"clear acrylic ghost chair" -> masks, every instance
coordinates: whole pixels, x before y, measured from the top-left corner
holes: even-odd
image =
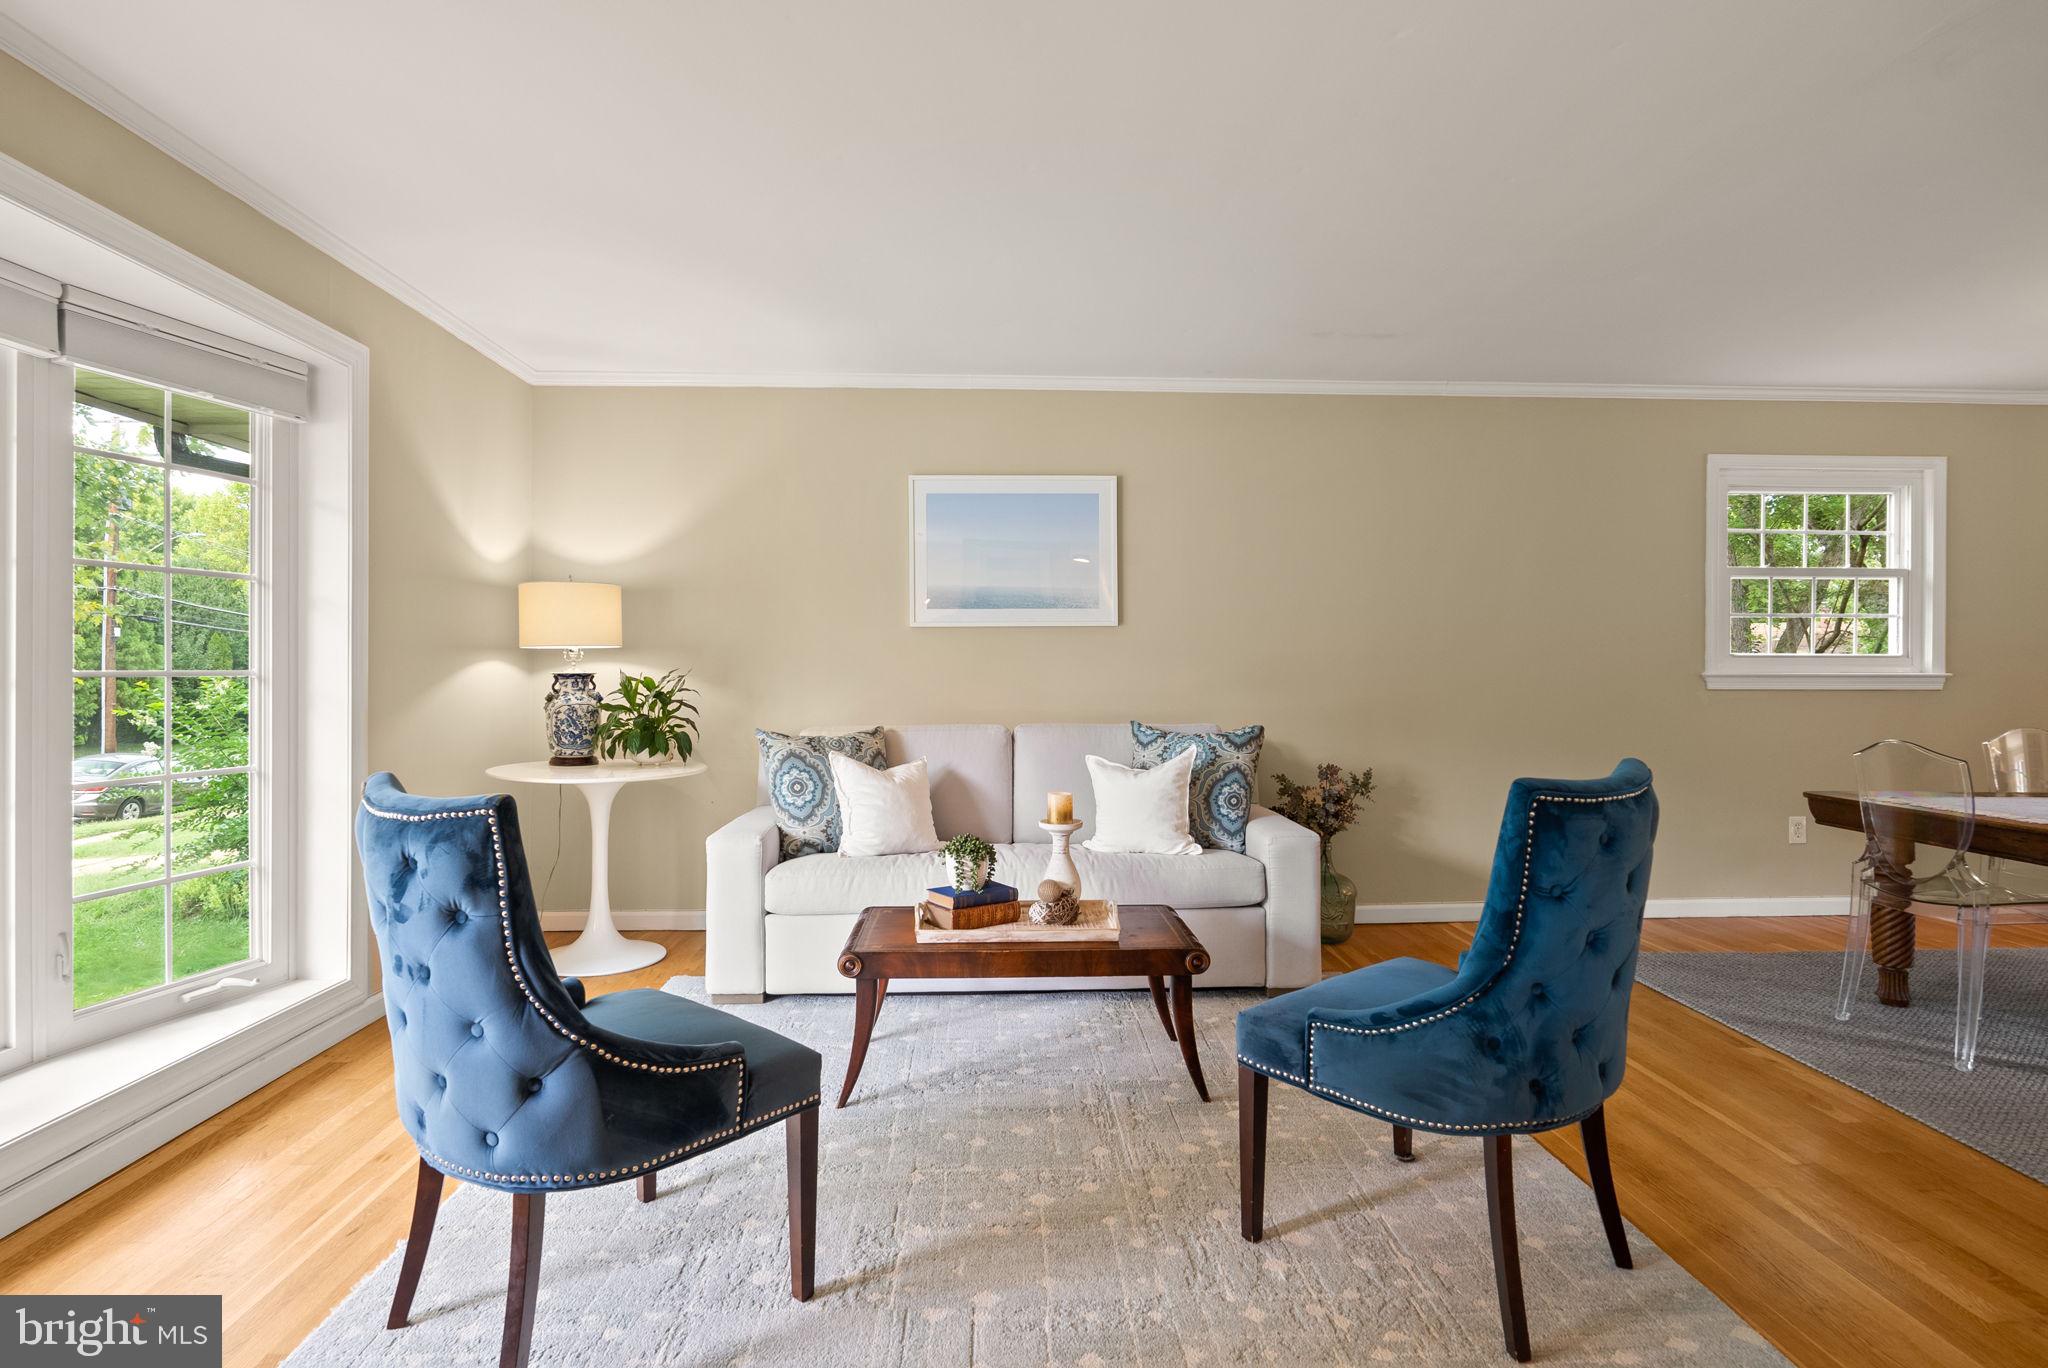
[[[2037,728],[2013,728],[1983,744],[1995,793],[1999,796],[2048,796],[2048,730]],[[2048,899],[2048,889],[2041,888],[2039,871],[2013,870],[1998,858],[1984,861],[1987,880]]]
[[[2048,796],[2048,730],[2037,728],[2014,728],[1982,744],[1988,759],[1995,792],[2003,796]]]
[[[2048,920],[2048,905],[1989,881],[1965,859],[1975,827],[1975,794],[1967,761],[1904,740],[1884,740],[1860,750],[1855,757],[1866,849],[1852,867],[1851,918],[1835,1018],[1847,1021],[1861,975],[1873,903],[1880,896],[1897,899],[1903,889],[1908,900],[1902,910],[1921,917],[1953,922],[1957,926],[1958,994],[1954,1046],[1957,1069],[1974,1068],[1990,929],[1995,921]],[[1928,841],[1914,820],[1914,809],[1942,811],[1956,820],[1953,846]]]

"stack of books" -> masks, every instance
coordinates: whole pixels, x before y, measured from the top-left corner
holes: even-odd
[[[1023,906],[1014,887],[991,881],[978,890],[962,891],[946,886],[928,889],[923,899],[932,923],[947,930],[971,930],[1014,922],[1022,918]]]

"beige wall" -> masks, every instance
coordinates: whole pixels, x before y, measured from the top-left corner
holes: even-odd
[[[4,54],[0,54],[0,153],[10,155],[357,340],[370,348],[369,761],[427,792],[471,792],[487,787],[481,768],[526,747],[527,662],[513,649],[512,584],[523,576],[528,550],[531,395],[529,387],[405,305]]]
[[[1656,769],[1665,812],[1653,893],[1665,898],[1838,892],[1853,842],[1837,832],[1788,847],[1784,830],[1805,786],[1846,786],[1853,749],[1883,734],[1905,734],[1963,754],[2006,725],[2048,722],[2044,571],[2027,550],[2048,499],[2048,410],[1959,406],[865,391],[548,389],[535,394],[535,571],[617,579],[627,586],[627,649],[599,667],[689,665],[705,690],[707,779],[634,791],[615,809],[613,905],[626,908],[701,907],[704,833],[752,803],[751,728],[937,720],[1178,719],[1266,723],[1270,772],[1301,774],[1322,758],[1376,769],[1381,795],[1338,852],[1366,902],[1461,901],[1480,897],[1507,781],[1520,774],[1592,776],[1632,752]],[[1700,682],[1704,455],[1713,452],[1944,454],[1950,462],[1950,685],[1940,692],[1708,693]],[[913,473],[1107,473],[1120,476],[1122,626],[1111,630],[915,630],[907,626],[907,476]],[[582,809],[571,800],[550,906],[581,907],[587,868]],[[554,809],[543,797],[526,821],[542,875]]]
[[[476,791],[489,763],[542,750],[538,705],[550,661],[513,651],[512,584],[527,574],[609,576],[627,585],[628,648],[599,667],[691,665],[706,692],[708,778],[636,791],[617,808],[614,904],[630,909],[702,906],[702,835],[752,802],[751,728],[919,720],[1197,718],[1270,727],[1269,774],[1326,759],[1377,768],[1382,796],[1339,852],[1368,902],[1466,901],[1480,894],[1504,786],[1517,773],[1590,774],[1632,750],[1657,768],[1667,813],[1654,892],[1667,897],[1835,892],[1851,845],[1838,834],[1788,848],[1783,827],[1804,785],[1847,783],[1849,752],[1879,734],[1908,734],[1960,752],[2004,726],[2048,717],[2043,574],[2029,548],[2048,492],[2048,410],[1977,407],[943,392],[531,390],[432,323],[15,62],[0,55],[0,149],[367,344],[371,351],[370,761],[426,792]],[[1943,454],[1951,458],[1950,687],[1941,693],[1706,693],[1699,681],[1702,456],[1711,451]],[[1063,631],[914,631],[906,625],[906,478],[911,472],[1110,473],[1121,476],[1122,627]],[[549,907],[582,907],[588,875],[583,809],[570,798]],[[537,878],[549,873],[557,794],[522,794]]]

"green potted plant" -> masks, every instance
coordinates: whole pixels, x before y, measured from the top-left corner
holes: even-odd
[[[1332,838],[1355,824],[1359,814],[1358,801],[1371,799],[1375,784],[1371,768],[1359,773],[1348,773],[1332,763],[1318,766],[1313,783],[1297,785],[1282,773],[1274,777],[1278,796],[1272,807],[1277,813],[1317,833],[1322,845],[1321,940],[1327,944],[1341,943],[1351,937],[1355,924],[1357,892],[1354,882],[1333,868]]]
[[[995,856],[995,847],[978,836],[963,834],[949,839],[940,849],[951,873],[951,886],[958,892],[977,892],[987,884]]]
[[[697,706],[685,697],[699,692],[687,684],[687,671],[670,670],[659,676],[622,674],[618,689],[599,703],[598,740],[601,753],[610,759],[625,755],[644,765],[689,760],[697,738]]]

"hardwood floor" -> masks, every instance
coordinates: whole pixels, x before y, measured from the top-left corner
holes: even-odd
[[[1606,1112],[1623,1213],[1800,1366],[2048,1364],[2048,1189],[1655,993],[1635,994],[1627,1081]],[[404,1237],[417,1157],[393,1116],[385,1028],[368,1028],[0,1243],[0,1292],[224,1292],[227,1365],[274,1365]],[[1839,950],[1844,928],[1838,918],[1664,921],[1646,924],[1645,948],[1669,950]],[[1469,923],[1366,927],[1324,956],[1331,971],[1407,954],[1451,963],[1470,938]],[[672,975],[702,973],[702,933],[649,933],[671,947],[670,958],[647,970],[593,982],[593,992],[659,984]],[[1575,1128],[1541,1142],[1584,1178]],[[2048,944],[2048,927],[2001,928],[1998,944]],[[1454,1139],[1417,1136],[1419,1161]],[[1940,944],[1938,929],[1922,924],[1923,944]]]

